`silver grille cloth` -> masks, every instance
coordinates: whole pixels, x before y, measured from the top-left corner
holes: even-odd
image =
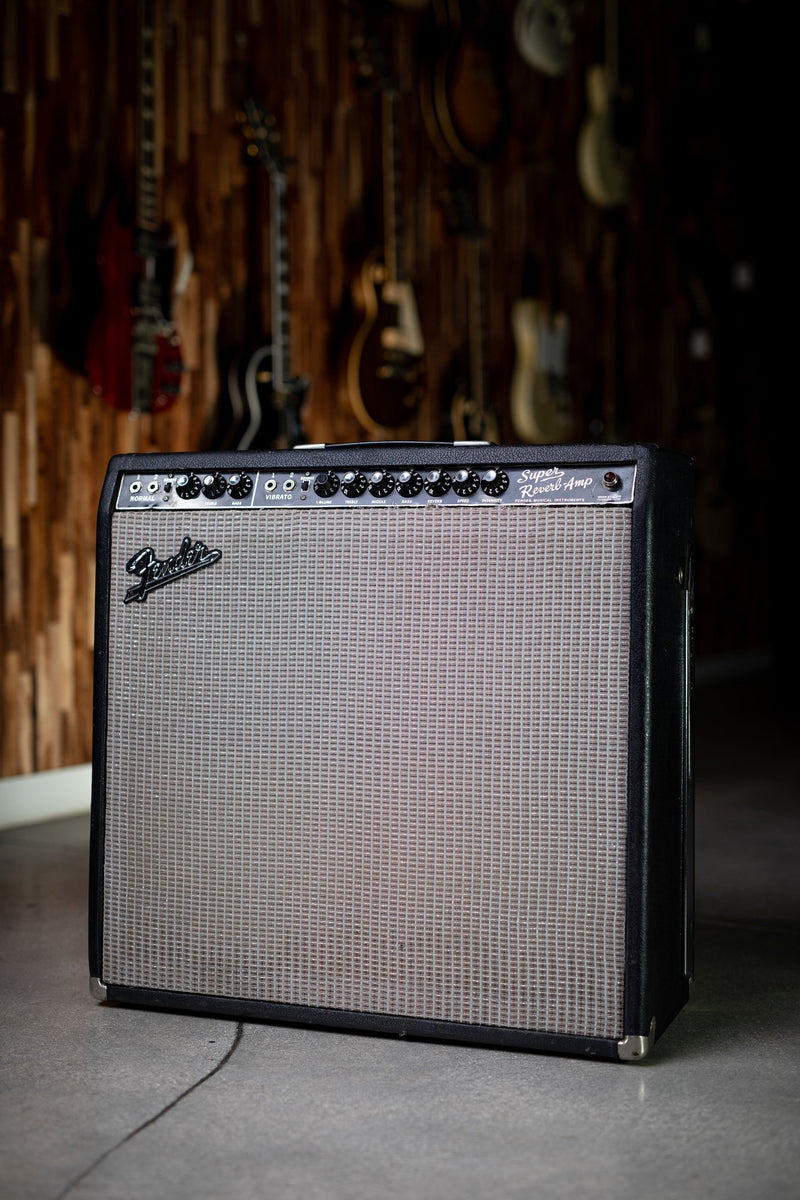
[[[113,526],[108,712],[103,975],[106,983],[610,1038],[622,1036],[628,693],[630,511],[622,508],[500,507],[115,514]],[[188,535],[222,551],[222,561],[123,607],[127,559],[145,544],[167,558]]]

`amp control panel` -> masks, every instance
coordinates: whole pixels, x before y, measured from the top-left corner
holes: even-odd
[[[121,478],[115,504],[118,510],[152,509],[175,510],[218,508],[261,509],[271,507],[309,508],[453,505],[542,504],[630,504],[634,496],[636,465],[620,464],[504,466],[488,463],[444,468],[440,466],[351,467],[299,470],[191,469],[163,472],[124,472]]]

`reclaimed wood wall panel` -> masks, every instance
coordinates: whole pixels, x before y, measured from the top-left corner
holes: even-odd
[[[695,454],[701,497],[698,636],[703,653],[762,644],[769,600],[747,588],[747,573],[763,571],[763,511],[737,508],[730,484],[743,457],[762,454],[763,426],[746,397],[758,374],[751,318],[758,291],[726,286],[725,277],[738,263],[742,280],[758,254],[734,153],[719,123],[738,85],[730,57],[749,37],[747,7],[710,3],[699,18],[690,4],[623,5],[624,48],[639,117],[634,196],[622,211],[601,211],[586,200],[577,177],[574,145],[586,113],[585,71],[603,52],[603,7],[597,0],[582,5],[571,67],[560,79],[538,74],[515,49],[511,30],[515,0],[491,5],[502,35],[509,104],[509,134],[493,162],[458,173],[439,156],[423,121],[418,80],[432,46],[434,7],[328,0],[156,0],[156,168],[164,217],[173,229],[178,267],[191,256],[192,270],[173,306],[186,368],[177,405],[159,417],[114,412],[91,393],[82,370],[83,339],[98,303],[94,238],[111,197],[130,203],[137,149],[137,5],[117,0],[5,0],[0,31],[0,407],[2,418],[2,773],[7,775],[84,761],[90,757],[95,509],[107,460],[116,452],[189,449],[212,444],[226,354],[269,332],[269,199],[266,175],[246,162],[238,112],[242,96],[252,95],[274,113],[287,159],[293,370],[311,381],[303,422],[310,441],[354,440],[366,436],[337,384],[337,364],[352,315],[348,287],[355,266],[381,236],[381,129],[379,91],[358,70],[353,43],[371,30],[379,34],[400,91],[400,144],[407,259],[426,340],[426,393],[412,433],[437,438],[453,363],[466,348],[468,247],[449,227],[443,199],[457,177],[475,192],[485,233],[487,369],[503,438],[516,440],[507,402],[515,352],[510,309],[533,279],[571,318],[570,379],[578,440],[648,438]],[[712,352],[691,352],[693,326],[704,323]],[[734,396],[738,425],[725,417],[721,380]]]

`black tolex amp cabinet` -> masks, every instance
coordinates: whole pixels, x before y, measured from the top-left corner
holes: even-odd
[[[399,443],[301,448],[273,453],[118,456],[110,464],[99,511],[90,958],[94,995],[114,1001],[624,1059],[641,1058],[686,1001],[692,967],[691,588],[691,468],[685,457],[650,446],[525,447]]]

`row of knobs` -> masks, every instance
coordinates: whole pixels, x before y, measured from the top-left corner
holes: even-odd
[[[201,492],[207,499],[218,499],[227,492],[235,499],[245,499],[253,489],[253,481],[250,476],[240,473],[235,473],[226,478],[219,472],[213,472],[201,477],[194,473],[180,475],[175,481],[175,490],[179,497],[186,500],[195,499]]]
[[[358,498],[366,492],[377,498],[388,497],[395,489],[403,498],[412,498],[424,491],[432,497],[442,497],[452,489],[459,497],[470,497],[480,490],[489,497],[500,497],[509,487],[508,473],[498,469],[488,469],[481,472],[464,468],[452,474],[439,469],[431,469],[425,475],[415,470],[404,470],[395,476],[388,471],[378,469],[368,475],[362,472],[350,470],[341,477],[330,471],[323,471],[314,478],[314,493],[323,498],[329,498],[340,490],[347,498]],[[244,499],[252,492],[253,480],[248,474],[236,473],[226,477],[219,472],[212,472],[202,477],[194,473],[182,474],[175,481],[175,490],[180,499],[191,500],[202,494],[208,499],[218,499],[227,492],[233,499]]]
[[[367,475],[359,471],[349,471],[341,477],[332,472],[321,472],[314,480],[314,490],[317,495],[324,498],[331,497],[341,489],[342,493],[349,498],[357,498],[368,491],[377,498],[387,497],[395,490],[404,498],[414,498],[423,490],[432,497],[444,497],[451,489],[460,497],[470,497],[480,489],[486,496],[497,497],[502,496],[509,486],[509,476],[502,470],[488,469],[480,473],[471,469],[461,469],[452,475],[440,469],[431,469],[425,475],[415,470],[403,470],[396,477],[386,470],[376,470]]]

